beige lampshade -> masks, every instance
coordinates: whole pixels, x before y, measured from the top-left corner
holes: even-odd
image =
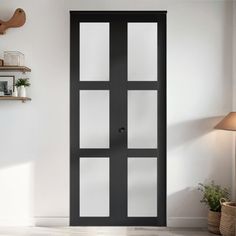
[[[236,112],[230,112],[226,117],[215,126],[215,129],[219,129],[232,131],[236,131]]]

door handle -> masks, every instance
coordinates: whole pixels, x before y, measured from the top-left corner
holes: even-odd
[[[118,132],[119,130],[119,133],[124,133],[125,132],[125,128],[124,127],[120,127],[122,128],[119,128]]]

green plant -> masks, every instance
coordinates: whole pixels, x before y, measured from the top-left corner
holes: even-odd
[[[25,86],[25,87],[29,87],[30,86],[29,79],[27,78],[22,78],[18,79],[16,83],[16,87]]]
[[[209,208],[212,211],[216,212],[220,212],[221,210],[220,198],[225,198],[227,201],[229,198],[229,189],[227,188],[223,188],[220,186],[214,183],[214,181],[212,181],[208,184],[205,184],[199,183],[199,187],[198,189],[203,195],[201,202],[206,204]]]

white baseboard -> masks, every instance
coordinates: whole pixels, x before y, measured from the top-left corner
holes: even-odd
[[[69,217],[64,216],[58,217],[51,216],[53,217],[46,216],[48,217],[21,218],[19,219],[12,218],[8,219],[0,219],[0,226],[32,226],[51,227],[65,227],[69,226]],[[203,228],[207,227],[207,218],[203,217],[169,217],[167,220],[167,227],[180,227],[187,228],[185,227],[194,228]]]
[[[33,226],[34,224],[34,218],[26,218],[20,217],[18,218],[3,218],[1,219],[0,217],[0,227],[10,227],[27,226]]]
[[[61,227],[65,226],[63,227],[69,226],[69,217],[35,217],[34,220],[34,225],[37,226],[54,227]]]
[[[169,217],[167,220],[167,226],[170,227],[182,227],[187,228],[185,227],[194,228],[203,228],[207,227],[207,218],[205,217]]]
[[[32,218],[7,218],[1,219],[0,217],[0,227],[14,227],[29,226],[33,226],[58,227],[69,226],[69,217],[34,217]]]

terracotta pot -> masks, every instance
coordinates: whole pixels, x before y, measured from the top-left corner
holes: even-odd
[[[220,212],[216,212],[209,210],[208,215],[208,231],[212,233],[220,235],[220,224],[221,214]]]

